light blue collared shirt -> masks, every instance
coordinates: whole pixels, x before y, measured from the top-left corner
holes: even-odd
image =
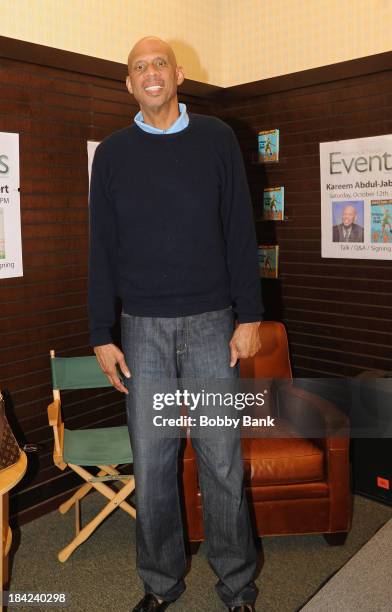
[[[176,120],[168,129],[164,130],[150,125],[144,122],[143,114],[140,110],[134,118],[135,123],[143,130],[149,133],[156,134],[169,134],[179,132],[186,128],[189,123],[189,116],[187,112],[186,105],[182,103],[179,103],[179,109],[180,115]]]

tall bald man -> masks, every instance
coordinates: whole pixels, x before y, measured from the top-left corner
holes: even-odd
[[[238,359],[253,356],[260,347],[260,324],[262,312],[255,233],[248,187],[240,150],[232,129],[221,120],[188,112],[184,104],[178,104],[177,89],[185,77],[169,45],[155,36],[141,39],[129,53],[126,87],[141,106],[131,125],[107,137],[97,148],[92,169],[90,207],[89,310],[91,342],[99,362],[114,387],[127,395],[127,416],[134,457],[137,516],[136,529],[138,570],[146,593],[133,612],[164,610],[185,590],[186,559],[177,484],[178,438],[155,438],[146,433],[140,389],[143,380],[191,378],[233,379],[238,376]],[[257,592],[254,580],[257,558],[243,486],[243,471],[240,438],[222,429],[218,439],[196,437],[193,442],[197,456],[210,563],[218,577],[217,592],[230,611],[253,610]],[[111,330],[115,322],[115,297],[122,298],[122,352],[113,342]],[[118,378],[117,366],[125,378],[125,384]]]

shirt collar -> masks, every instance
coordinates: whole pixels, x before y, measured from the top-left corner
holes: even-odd
[[[187,127],[189,123],[189,114],[188,116],[186,105],[182,103],[179,103],[179,111],[180,115],[176,120],[169,128],[165,130],[155,127],[144,122],[143,114],[140,110],[134,118],[135,123],[142,129],[147,132],[154,134],[168,134],[175,133],[181,131]]]

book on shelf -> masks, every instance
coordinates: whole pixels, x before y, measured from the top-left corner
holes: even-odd
[[[371,200],[371,243],[383,243],[392,244],[392,199],[381,199],[379,200]]]
[[[262,215],[263,219],[270,220],[284,220],[284,186],[281,187],[273,187],[264,189],[263,200],[263,208]]]
[[[258,158],[259,162],[267,163],[272,162],[277,162],[279,159],[279,129],[274,129],[270,130],[266,130],[258,132]]]
[[[279,252],[279,245],[259,245],[258,250],[259,266],[260,276],[266,278],[278,278]]]

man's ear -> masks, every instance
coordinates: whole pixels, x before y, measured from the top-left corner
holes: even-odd
[[[184,82],[185,78],[185,76],[183,68],[181,66],[177,66],[177,86],[179,86]]]
[[[133,94],[133,90],[131,82],[131,79],[129,75],[127,75],[126,80],[126,86],[128,90],[128,91],[132,96]]]

